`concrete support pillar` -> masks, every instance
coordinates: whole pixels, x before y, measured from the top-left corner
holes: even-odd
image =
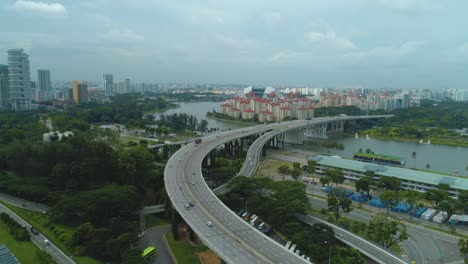
[[[142,213],[140,213],[140,224],[141,234],[143,234],[145,230],[145,215]]]

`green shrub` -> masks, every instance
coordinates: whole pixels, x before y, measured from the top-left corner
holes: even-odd
[[[45,250],[38,249],[36,252],[37,255],[39,259],[42,264],[56,264],[56,263],[53,259],[51,255],[44,251]]]

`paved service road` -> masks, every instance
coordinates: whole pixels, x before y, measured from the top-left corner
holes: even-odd
[[[30,232],[32,242],[40,248],[44,250],[52,256],[57,263],[62,264],[66,264],[70,263],[71,264],[75,263],[73,260],[57,247],[56,247],[51,241],[49,245],[44,244],[44,240],[50,240],[41,233],[35,235]],[[0,212],[4,212],[8,214],[17,222],[21,225],[26,226],[29,232],[31,225],[8,208],[1,204],[0,205]],[[35,252],[31,252],[31,254],[35,254]]]
[[[405,222],[409,239],[403,242],[407,256],[408,261],[414,261],[419,264],[436,264],[440,263],[440,252],[443,252],[445,261],[443,263],[456,263],[459,261],[463,261],[463,257],[458,253],[457,238],[450,235],[438,232],[414,224],[406,223]],[[345,215],[354,220],[367,223],[371,220],[374,215],[365,211],[356,209]],[[313,208],[326,208],[326,201],[315,197],[309,197],[309,202]]]
[[[46,213],[49,209],[48,206],[32,202],[13,196],[4,193],[0,193],[0,200],[1,200],[14,206],[22,208],[26,210],[42,213]]]
[[[308,215],[296,215],[300,220],[310,225],[318,223],[326,224],[333,228],[337,239],[357,249],[367,256],[381,264],[405,264],[406,262],[401,259],[393,254],[387,251],[381,247],[354,234],[344,229],[315,217]]]
[[[170,249],[167,246],[165,242],[165,234],[171,230],[171,225],[164,225],[152,228],[145,231],[145,235],[140,239],[139,246],[142,250],[149,246],[154,246],[157,251],[157,257],[150,263],[155,264],[172,264],[174,263],[170,253]]]
[[[165,186],[173,206],[202,241],[225,261],[229,263],[307,263],[304,259],[292,253],[241,219],[220,201],[209,188],[203,178],[201,171],[201,164],[203,159],[211,150],[224,143],[239,138],[254,134],[259,134],[275,130],[278,134],[304,127],[333,121],[390,117],[388,116],[366,116],[354,117],[349,116],[345,117],[317,118],[311,120],[299,120],[252,127],[229,131],[203,138],[201,144],[188,144],[175,153],[169,160],[165,169]],[[188,202],[194,203],[194,207],[185,208]]]

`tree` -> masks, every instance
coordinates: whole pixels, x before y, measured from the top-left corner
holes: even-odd
[[[457,201],[451,198],[447,197],[447,198],[439,203],[437,209],[447,213],[447,214],[444,220],[445,221],[449,220],[454,213],[457,208]]]
[[[413,213],[419,208],[423,206],[422,202],[420,201],[424,198],[423,197],[422,193],[412,190],[407,190],[400,193],[402,200],[406,202],[411,208],[408,212],[409,215],[411,220],[413,219]]]
[[[381,201],[385,204],[387,211],[387,215],[389,215],[390,209],[398,204],[400,200],[400,196],[399,192],[390,190],[387,190],[383,192],[380,197]]]
[[[413,168],[416,168],[415,164],[416,162],[416,152],[413,151],[412,154],[412,158],[414,162],[414,163],[413,166],[414,164]]]
[[[325,177],[328,177],[332,183],[336,184],[334,185],[336,186],[339,184],[344,182],[345,178],[342,171],[339,169],[328,169],[323,173],[325,173]]]
[[[148,263],[141,255],[141,250],[137,248],[132,248],[122,260],[121,264],[144,264]]]
[[[269,197],[271,198],[270,203],[273,208],[268,213],[273,214],[271,220],[273,224],[279,226],[283,224],[286,220],[294,219],[294,215],[298,213],[304,213],[310,206],[309,201],[305,192],[305,185],[299,182],[291,181],[281,181],[277,182],[271,182],[270,188],[274,193]]]
[[[329,185],[331,183],[331,179],[330,178],[326,176],[322,176],[319,180],[322,185]]]
[[[338,221],[341,215],[341,212],[348,213],[352,211],[352,201],[348,196],[345,190],[343,189],[336,188],[332,190],[331,189],[327,197],[328,211],[334,214],[336,221]]]
[[[460,253],[464,256],[465,262],[466,263],[468,259],[468,239],[459,239],[458,245],[459,247]]]
[[[294,168],[290,171],[290,175],[297,181],[302,174],[302,170],[299,168]]]
[[[293,169],[299,169],[300,171],[301,167],[301,163],[299,162],[293,162]]]
[[[208,125],[208,121],[204,119],[203,118],[200,122],[200,124],[198,130],[202,132],[206,132],[207,130]]]
[[[332,258],[332,263],[337,264],[362,264],[367,263],[365,259],[362,255],[357,249],[350,247],[335,247],[334,251],[335,253]]]
[[[368,147],[365,151],[365,153],[370,154],[372,153],[371,149],[369,148]]]
[[[371,196],[375,190],[377,190],[379,186],[378,182],[374,180],[374,178],[367,176],[365,176],[356,181],[355,184],[356,191],[359,192],[361,191],[366,192],[367,195],[370,200]]]
[[[308,173],[313,174],[315,173],[316,166],[316,162],[311,160],[308,160],[308,170],[307,168]]]
[[[458,200],[459,206],[458,204],[459,209],[463,211],[464,214],[468,214],[468,190],[461,190],[458,196]]]
[[[387,177],[385,176],[380,178],[379,183],[381,186],[387,190],[393,190],[397,191],[400,190],[401,183],[401,179],[394,177]]]
[[[430,164],[428,164],[430,163],[426,164],[426,169],[430,169]]]
[[[448,194],[445,191],[432,189],[427,191],[424,194],[424,199],[428,201],[431,205],[434,208],[438,208],[439,203],[447,199],[448,198]]]
[[[282,177],[282,181],[284,181],[286,176],[289,175],[290,175],[290,168],[286,165],[281,165],[277,170],[277,171]]]
[[[386,248],[390,248],[394,244],[404,241],[408,238],[406,231],[406,227],[403,222],[394,220],[379,216],[375,216],[369,223],[365,231],[366,237],[372,240]]]

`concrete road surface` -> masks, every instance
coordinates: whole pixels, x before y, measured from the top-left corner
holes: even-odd
[[[2,193],[0,193],[0,200],[1,200],[14,206],[22,208],[26,210],[32,211],[40,213],[45,213],[49,210],[48,206],[28,201],[8,194]]]
[[[40,248],[44,250],[51,255],[56,262],[60,264],[74,264],[75,262],[68,256],[51,242],[48,246],[44,242],[46,239],[50,241],[48,238],[41,233],[36,235],[31,233],[31,239],[34,244]],[[11,217],[17,222],[21,225],[26,226],[29,232],[31,225],[15,213],[8,208],[1,204],[0,205],[0,213],[3,212],[7,213]],[[35,252],[31,252],[31,254],[35,254]]]
[[[139,246],[142,250],[149,246],[153,246],[156,247],[158,254],[156,258],[150,263],[155,264],[172,264],[174,263],[170,253],[170,249],[167,246],[164,239],[165,234],[171,230],[171,225],[165,225],[152,228],[145,231],[145,235],[140,239]]]

